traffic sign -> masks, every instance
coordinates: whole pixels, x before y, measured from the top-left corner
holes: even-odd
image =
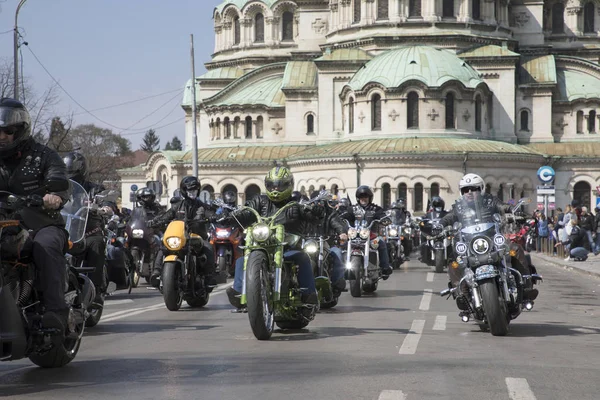
[[[537,194],[540,195],[555,195],[556,191],[555,186],[549,186],[537,186]]]
[[[543,166],[538,169],[537,174],[537,175],[541,182],[545,183],[549,183],[552,182],[555,176],[555,172],[553,168],[549,166]]]
[[[537,209],[539,210],[543,210],[544,208],[544,203],[538,203],[537,205]]]
[[[134,192],[138,190],[138,186],[136,184],[132,184],[130,188],[132,192]]]
[[[548,204],[548,209],[551,210],[555,210],[556,206],[555,208],[555,204],[556,203],[552,202]]]
[[[204,190],[200,192],[199,197],[201,201],[205,203],[209,203],[211,200],[211,193],[208,191]]]

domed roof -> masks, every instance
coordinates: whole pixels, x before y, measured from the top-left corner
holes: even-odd
[[[240,10],[247,4],[253,2],[261,2],[265,4],[266,6],[270,8],[277,0],[226,0],[216,7],[216,10],[220,13],[223,11],[226,6],[230,5],[234,5],[240,9]]]
[[[427,46],[408,46],[394,49],[377,56],[357,72],[348,84],[355,91],[362,90],[367,83],[377,83],[389,88],[395,88],[410,80],[417,80],[430,87],[439,87],[449,81],[455,80],[459,81],[468,88],[473,88],[484,82],[473,68],[450,51]]]
[[[564,101],[569,102],[580,99],[600,99],[600,79],[584,72],[573,70],[569,70],[562,68],[558,68],[556,74],[557,76],[559,96],[554,101]]]

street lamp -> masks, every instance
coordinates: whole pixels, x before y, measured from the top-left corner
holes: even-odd
[[[18,14],[21,8],[27,0],[20,0],[15,13],[14,34],[14,93],[14,97],[17,101],[19,98],[19,85],[18,66],[19,62],[18,57],[18,51],[19,47],[18,38],[19,34],[18,33]]]

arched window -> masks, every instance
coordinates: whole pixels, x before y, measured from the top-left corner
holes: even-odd
[[[234,45],[239,45],[240,43],[241,37],[240,22],[239,17],[236,16],[233,21],[234,37]]]
[[[420,17],[421,15],[421,0],[409,0],[409,17]]]
[[[475,101],[475,131],[477,132],[481,132],[482,128],[482,104],[481,97],[477,94]]]
[[[564,6],[561,2],[556,2],[552,7],[552,33],[557,34],[564,34]]]
[[[588,121],[588,132],[591,133],[595,133],[596,131],[596,111],[592,110],[589,112]]]
[[[287,11],[283,13],[282,18],[282,41],[293,41],[293,21],[294,17],[292,12]]]
[[[224,129],[225,139],[230,139],[231,137],[231,125],[229,117],[226,117],[224,120]]]
[[[211,119],[211,122],[209,124],[209,128],[210,136],[211,140],[214,140],[214,123]]]
[[[237,207],[237,195],[238,193],[237,188],[235,185],[229,184],[223,188],[222,193],[223,195],[228,192],[233,192],[235,195],[235,204]]]
[[[579,134],[583,133],[583,128],[584,112],[580,110],[580,111],[577,112],[576,117],[576,132]]]
[[[255,15],[254,22],[254,42],[257,43],[263,43],[264,41],[264,30],[265,32],[264,23],[264,17],[262,13],[259,13]]]
[[[409,92],[407,100],[407,128],[419,128],[419,95],[415,92]]]
[[[263,138],[263,118],[262,116],[258,116],[256,122],[256,137],[260,139],[261,138]]]
[[[500,184],[497,192],[497,196],[499,200],[504,201],[504,188],[503,184]]]
[[[522,110],[520,114],[520,130],[523,131],[529,132],[529,112],[526,110]]]
[[[381,111],[382,113],[381,104],[381,96],[378,94],[374,94],[371,98],[371,130],[381,130]]]
[[[210,193],[210,198],[213,199],[214,199],[214,195],[215,191],[213,187],[210,185],[205,185],[201,187],[201,191],[206,191]]]
[[[430,189],[430,196],[432,197],[439,196],[440,194],[440,187],[438,183],[432,183]]]
[[[384,20],[389,18],[389,0],[378,0],[377,5],[377,19],[380,20]]]
[[[456,129],[455,120],[455,97],[452,92],[448,92],[446,96],[445,103],[445,125],[446,129]]]
[[[248,139],[252,139],[252,117],[248,116],[245,119],[245,138]]]
[[[389,207],[391,203],[391,188],[389,184],[385,182],[382,186],[382,196],[381,203],[382,201],[382,206],[384,209]]]
[[[217,140],[220,140],[221,138],[221,122],[220,118],[218,118],[216,119],[215,130],[215,136]]]
[[[584,9],[584,33],[593,33],[595,30],[594,21],[595,15],[595,8],[593,2],[590,1],[585,4]]]
[[[414,210],[415,212],[419,211],[423,211],[423,185],[420,183],[416,183],[414,187]]]
[[[239,132],[239,128],[241,121],[240,117],[235,117],[234,120],[233,126],[233,130],[234,138],[236,138],[236,139],[240,137]]]
[[[397,199],[401,199],[406,201],[407,197],[407,184],[403,183],[400,183],[398,187],[398,192]]]
[[[475,20],[481,20],[481,1],[479,0],[472,0],[472,18]]]
[[[331,188],[331,194],[335,195],[337,196],[339,192],[339,189],[337,184],[333,184]]]
[[[354,99],[352,98],[350,98],[349,103],[349,117],[348,115],[349,121],[349,133],[354,133]]]
[[[361,21],[361,0],[354,0],[353,9],[353,23],[357,23]]]
[[[448,18],[452,18],[455,16],[454,11],[454,0],[443,0],[443,17]]]
[[[315,133],[314,128],[314,115],[312,114],[308,114],[306,118],[306,130],[307,134],[313,134]]]
[[[246,201],[251,200],[262,193],[260,189],[257,185],[253,184],[252,184],[245,188],[245,197]]]
[[[588,211],[590,209],[591,193],[591,188],[590,184],[584,181],[580,181],[575,184],[574,189],[573,198],[578,201],[581,206],[588,207]]]
[[[487,194],[491,194],[491,183],[490,185],[489,183],[485,185],[485,193]]]

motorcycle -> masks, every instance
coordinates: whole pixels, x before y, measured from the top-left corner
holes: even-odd
[[[440,218],[432,213],[428,213],[426,218],[421,218],[419,221],[421,236],[421,261],[430,266],[435,266],[435,273],[443,273],[445,267],[447,267],[448,261],[452,255],[452,241],[453,237],[438,227]]]
[[[459,222],[455,223],[452,229],[456,236],[455,250],[458,257],[451,267],[462,276],[455,287],[450,283],[449,288],[439,293],[443,296],[453,295],[462,311],[458,314],[465,323],[472,318],[479,322],[482,329],[489,329],[493,336],[503,336],[507,334],[510,321],[518,317],[523,310],[532,310],[534,301],[524,299],[524,287],[542,281],[542,277],[534,273],[523,275],[511,266],[510,248],[501,230],[503,220],[499,214],[491,214],[483,203],[483,196],[477,192],[468,200],[460,198],[454,208],[459,215]],[[521,199],[517,206],[525,203],[531,199]]]
[[[353,297],[362,297],[362,292],[371,293],[377,290],[378,282],[381,278],[381,274],[379,264],[379,256],[378,252],[379,240],[376,233],[371,231],[374,224],[379,223],[384,226],[391,224],[391,219],[386,216],[379,220],[373,220],[369,225],[365,219],[365,211],[360,207],[355,207],[354,211],[355,219],[354,227],[349,223],[347,251],[347,260],[346,265],[345,278],[350,281],[350,292]]]
[[[217,270],[217,283],[225,283],[228,276],[234,277],[235,272],[235,261],[242,256],[239,250],[240,243],[243,239],[243,234],[238,227],[224,227],[213,224],[210,234],[210,243],[214,246]],[[235,207],[231,207],[224,203],[222,199],[217,199],[212,203],[218,207],[222,207],[231,211],[235,211]]]
[[[388,246],[388,249],[390,264],[392,268],[396,269],[400,267],[404,261],[404,247],[402,244],[403,240],[403,236],[399,236],[402,231],[402,227],[399,225],[395,225],[391,224],[387,226],[386,225],[384,233],[386,242]],[[388,216],[392,217],[391,214],[388,210]]]
[[[139,279],[135,273],[144,278],[147,283],[150,283],[151,274],[154,266],[154,261],[159,248],[160,237],[156,234],[152,228],[148,228],[147,223],[150,217],[147,214],[146,210],[142,207],[136,207],[132,212],[130,217],[126,226],[126,246],[130,251],[134,266],[133,281]]]
[[[65,262],[66,275],[65,288],[65,300],[70,309],[66,332],[59,332],[54,329],[45,328],[40,324],[44,310],[40,301],[41,296],[36,287],[36,269],[33,263],[29,236],[29,231],[22,227],[19,221],[11,218],[14,212],[26,207],[43,207],[42,197],[37,195],[19,196],[6,192],[0,193],[7,196],[6,202],[0,203],[0,241],[2,245],[2,255],[0,281],[0,361],[9,361],[27,358],[40,367],[49,368],[61,367],[72,361],[79,351],[89,309],[95,297],[95,288],[90,279],[82,273],[91,271],[84,268],[77,269]],[[61,213],[66,221],[66,229],[69,234],[69,245],[82,241],[84,237],[88,211],[88,194],[82,187],[71,180],[73,188],[71,199],[63,208]],[[45,183],[46,192],[59,192],[68,189],[68,180],[50,180]]]

